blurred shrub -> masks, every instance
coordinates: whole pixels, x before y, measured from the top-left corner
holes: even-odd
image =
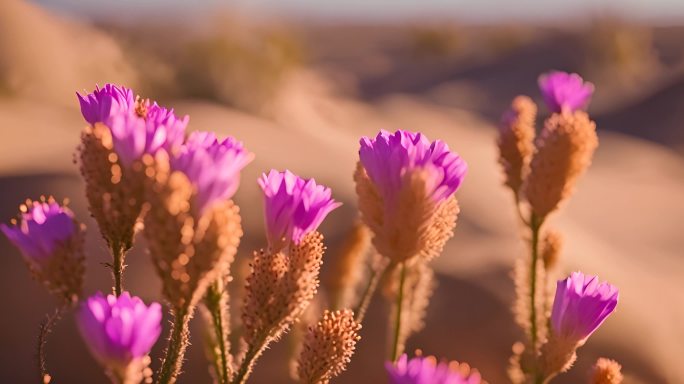
[[[502,25],[487,31],[484,37],[486,48],[492,53],[496,55],[505,54],[520,48],[520,47],[529,42],[531,36],[528,29],[520,26],[514,26]]]
[[[412,55],[417,58],[444,57],[457,53],[462,46],[462,36],[459,29],[452,26],[422,26],[414,28],[409,31],[409,37]]]
[[[283,29],[261,29],[254,31],[250,31],[248,35],[233,33],[229,31],[193,39],[184,44],[179,53],[177,75],[179,86],[187,96],[213,99],[248,111],[260,111],[273,96],[290,70],[300,65],[303,60],[303,48],[291,33]]]
[[[650,27],[633,24],[610,18],[595,19],[587,31],[584,41],[586,49],[586,72],[591,74],[595,78],[600,78],[603,82],[621,83],[625,86],[637,85],[634,81],[645,80],[655,74],[660,65],[654,46],[652,31]]]

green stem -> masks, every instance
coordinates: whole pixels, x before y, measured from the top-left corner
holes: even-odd
[[[247,380],[253,369],[253,367],[257,359],[262,353],[266,346],[266,341],[267,337],[258,337],[254,342],[249,344],[248,349],[244,357],[235,377],[232,382],[232,384],[244,384]]]
[[[530,222],[528,222],[525,218],[525,217],[521,208],[520,199],[519,193],[516,191],[513,192],[514,196],[515,203],[516,209],[516,211],[522,223],[523,223],[527,226],[530,226]]]
[[[536,300],[537,278],[537,265],[539,254],[538,250],[539,236],[539,230],[541,226],[541,222],[533,212],[530,218],[530,226],[532,234],[531,243],[531,254],[530,277],[530,313],[531,335],[531,342],[532,346],[536,351],[537,337],[537,311]]]
[[[406,277],[406,267],[405,262],[402,262],[400,267],[399,288],[397,294],[396,308],[394,332],[394,336],[391,354],[389,360],[393,362],[397,360],[398,356],[402,351],[399,350],[404,348],[401,347],[401,321],[402,309],[404,298],[404,288]]]
[[[384,265],[379,268],[372,268],[371,273],[369,277],[368,283],[365,288],[360,300],[357,306],[354,310],[355,318],[355,322],[362,323],[372,298],[375,292],[385,269]]]
[[[176,378],[180,373],[183,361],[185,351],[189,341],[189,333],[188,326],[191,315],[190,310],[186,305],[174,311],[174,320],[169,338],[167,347],[161,367],[158,374],[158,384],[167,384],[175,382]]]
[[[226,314],[224,310],[223,299],[224,294],[221,288],[216,282],[210,286],[207,293],[207,301],[212,318],[216,340],[219,348],[219,356],[220,360],[217,365],[221,369],[217,372],[220,377],[220,384],[228,384],[229,379],[228,360],[228,355],[226,343],[227,341],[227,336],[225,333],[225,316]]]
[[[111,248],[113,258],[113,262],[111,266],[112,271],[114,279],[114,292],[117,297],[120,296],[123,290],[122,282],[124,265],[124,247],[120,244],[118,242],[114,242]]]

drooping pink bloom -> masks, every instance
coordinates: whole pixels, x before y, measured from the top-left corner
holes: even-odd
[[[558,113],[565,111],[572,112],[583,109],[587,107],[594,91],[594,85],[589,82],[585,82],[579,74],[557,71],[552,71],[540,76],[538,82],[543,98],[548,108],[551,112]]]
[[[104,123],[112,116],[121,113],[127,112],[135,109],[135,96],[132,90],[124,87],[111,84],[106,84],[100,89],[98,85],[93,92],[84,96],[78,93],[76,93],[79,100],[82,114],[87,123],[94,124],[99,122]]]
[[[586,276],[580,272],[573,272],[568,278],[558,281],[551,317],[551,325],[555,336],[561,339],[579,343],[583,343],[603,322],[617,307],[619,293],[616,287],[606,282],[600,283],[597,276]]]
[[[68,242],[71,237],[76,235],[78,228],[71,210],[50,199],[46,201],[31,201],[22,207],[22,211],[19,222],[13,221],[12,225],[0,224],[0,229],[15,246],[21,251],[25,258],[37,262],[41,262],[51,257],[58,248]]]
[[[118,298],[113,295],[105,296],[99,292],[84,301],[76,314],[77,325],[83,338],[93,355],[103,366],[116,370],[124,369],[135,360],[148,354],[160,335],[162,315],[160,303],[153,303],[148,306],[138,297],[131,297],[128,292],[123,292]]]
[[[288,170],[281,172],[272,169],[268,174],[264,174],[259,178],[258,183],[264,193],[265,219],[268,241],[273,250],[279,250],[291,241],[298,245],[308,233],[315,231],[327,215],[342,204],[331,198],[331,189],[317,184],[314,179],[304,180]]]
[[[425,357],[421,356],[417,356],[409,360],[406,354],[402,354],[396,363],[386,362],[386,369],[388,373],[390,384],[477,384],[481,383],[481,375],[477,372],[468,373],[468,369],[459,369],[458,363],[439,362],[432,356]]]
[[[101,123],[108,127],[112,135],[113,149],[124,165],[130,165],[133,161],[141,159],[144,154],[155,155],[160,148],[172,152],[182,144],[189,119],[187,115],[181,118],[176,117],[172,109],[168,109],[148,100],[136,99],[132,90],[107,83],[102,89],[97,88],[93,93],[83,96],[77,93],[81,106],[81,110],[84,117],[90,124]]]
[[[426,175],[426,195],[438,204],[454,194],[461,184],[467,172],[467,164],[458,154],[450,151],[446,143],[440,140],[431,141],[421,133],[415,133],[399,130],[393,133],[382,130],[374,139],[363,137],[360,141],[360,147],[359,154],[361,163],[383,199],[387,209],[391,209],[396,202],[401,189],[405,187],[405,175],[410,172],[421,171]]]
[[[197,194],[195,202],[200,216],[209,206],[218,201],[230,199],[236,193],[240,180],[240,172],[247,164],[253,160],[254,155],[243,147],[242,143],[231,137],[219,141],[212,132],[193,132],[182,146],[176,155],[171,157],[171,168],[184,173],[196,189]]]

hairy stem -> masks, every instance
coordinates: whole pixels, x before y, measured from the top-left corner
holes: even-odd
[[[48,314],[40,326],[38,340],[37,356],[38,360],[38,365],[41,382],[45,384],[50,383],[51,377],[48,372],[46,363],[45,350],[47,342],[47,336],[51,333],[54,326],[61,317],[67,306],[63,305],[58,308],[52,313]]]
[[[514,198],[516,209],[516,211],[522,223],[526,225],[526,226],[530,226],[530,222],[526,220],[521,207],[520,200],[520,196],[518,192],[514,190],[513,195],[514,193]]]
[[[232,382],[232,384],[245,384],[253,369],[254,364],[265,348],[267,344],[266,341],[269,337],[265,336],[261,336],[256,338],[253,342],[248,345],[248,349]]]
[[[180,373],[186,348],[189,343],[189,331],[188,327],[191,316],[191,309],[184,305],[183,307],[173,310],[174,318],[171,331],[162,364],[158,374],[158,384],[165,384],[174,383]]]
[[[122,282],[124,265],[125,251],[123,246],[117,242],[114,242],[111,247],[111,250],[113,258],[113,262],[111,265],[111,267],[114,279],[114,292],[117,297],[120,296],[123,290]]]
[[[541,222],[533,212],[530,219],[530,226],[532,234],[531,241],[531,254],[530,277],[530,313],[531,335],[531,341],[532,347],[536,349],[537,339],[537,306],[536,300],[537,278],[537,265],[539,254],[538,250],[539,246],[539,237]]]
[[[397,294],[395,320],[393,341],[390,358],[390,361],[395,362],[402,351],[403,348],[401,340],[402,307],[404,300],[404,289],[406,277],[406,262],[401,262],[400,267],[399,286]]]
[[[385,270],[385,266],[377,268],[377,267],[372,268],[367,284],[356,308],[354,308],[355,322],[362,323],[370,303],[379,283],[380,280]]]
[[[226,302],[223,297],[224,293],[222,288],[217,281],[208,288],[205,302],[209,311],[210,311],[217,345],[219,350],[218,361],[216,362],[217,370],[217,375],[219,376],[221,384],[228,384],[229,380],[229,365],[227,339],[226,329],[227,321],[226,317],[227,313],[226,306]]]

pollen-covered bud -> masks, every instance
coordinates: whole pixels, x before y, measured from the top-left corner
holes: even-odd
[[[598,145],[598,138],[596,134],[596,125],[585,112],[577,111],[571,114],[554,114],[546,121],[545,126],[537,140],[537,150],[532,159],[530,166],[530,173],[523,188],[524,193],[534,212],[539,218],[543,218],[556,209],[562,201],[568,198],[572,193],[578,178],[589,166],[594,152]]]
[[[599,358],[593,366],[590,372],[590,377],[589,384],[620,384],[623,380],[623,376],[621,372],[621,366],[617,361],[606,358]]]
[[[305,337],[303,348],[298,360],[297,372],[300,383],[311,384],[326,384],[333,378],[345,370],[352,357],[357,342],[360,338],[358,332],[362,326],[354,320],[354,313],[349,310],[343,310],[331,312],[326,310],[321,320],[315,325],[310,327]]]
[[[155,162],[148,158],[149,191],[147,198],[149,205],[145,220],[145,233],[154,265],[163,283],[164,294],[174,307],[194,306],[201,298],[211,282],[226,272],[234,258],[242,233],[239,209],[230,199],[212,204],[200,217],[191,208],[195,190],[191,182],[182,172],[177,171],[169,172],[168,161],[164,155],[158,155]]]
[[[102,235],[112,249],[117,248],[116,252],[124,251],[132,247],[136,223],[140,214],[144,197],[142,173],[142,165],[138,163],[129,167],[122,167],[119,157],[113,148],[112,136],[108,127],[101,123],[97,123],[93,126],[88,126],[83,130],[79,147],[80,169],[86,185],[86,196],[91,214],[97,223]]]
[[[518,96],[512,101],[510,109],[505,112],[499,125],[499,138],[497,142],[499,150],[499,162],[503,169],[505,176],[505,184],[512,189],[514,193],[518,193],[524,179],[529,171],[529,164],[535,149],[534,145],[535,131],[535,119],[537,111],[537,106],[528,96]]]
[[[423,134],[398,131],[392,134],[382,130],[374,139],[365,137],[361,139],[359,155],[360,161],[354,176],[362,218],[373,233],[373,243],[379,253],[396,264],[418,257],[428,260],[438,255],[449,238],[453,235],[458,209],[454,194],[461,184],[467,171],[467,164],[441,140],[430,142]]]
[[[317,231],[307,235],[299,245],[291,243],[287,250],[275,253],[264,251],[256,252],[252,261],[252,273],[247,279],[246,291],[242,318],[245,329],[244,338],[247,343],[255,343],[265,335],[269,342],[278,339],[301,315],[315,295],[319,284],[319,273],[324,250],[323,237]]]

